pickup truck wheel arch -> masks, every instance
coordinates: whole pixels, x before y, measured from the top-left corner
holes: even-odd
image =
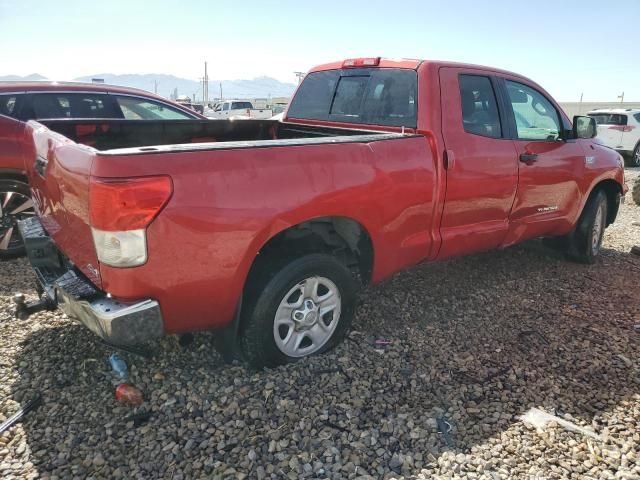
[[[252,264],[245,285],[249,284],[255,272],[265,268],[264,264],[281,263],[281,258],[288,259],[314,253],[324,253],[332,255],[351,270],[354,275],[365,285],[369,283],[373,272],[374,252],[372,240],[367,230],[358,222],[348,217],[338,216],[320,217],[296,224],[281,231],[274,235],[261,247]]]
[[[0,180],[12,180],[20,182],[28,185],[28,179],[25,173],[17,170],[6,170],[2,169],[4,170],[0,170]]]
[[[592,197],[596,195],[598,191],[603,191],[605,193],[607,200],[607,215],[606,226],[611,225],[616,219],[620,204],[620,200],[622,192],[622,187],[614,180],[609,179],[600,182],[594,186],[584,207],[585,209]]]

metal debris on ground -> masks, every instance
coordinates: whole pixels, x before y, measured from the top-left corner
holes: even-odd
[[[32,400],[28,402],[25,406],[20,409],[13,415],[0,425],[0,434],[1,434],[13,426],[14,424],[19,422],[25,415],[31,411],[36,409],[40,406],[42,402],[42,398],[40,394],[41,393],[37,393]]]
[[[452,430],[452,425],[446,420],[442,417],[438,417],[436,420],[437,424],[438,432],[442,435],[446,445],[449,447],[453,447],[453,442],[451,438],[450,433]]]

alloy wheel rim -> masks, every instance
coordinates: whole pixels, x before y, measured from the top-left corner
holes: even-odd
[[[33,200],[26,195],[15,191],[4,191],[0,193],[0,253],[19,248],[22,242],[17,227],[17,222],[35,214]]]
[[[300,358],[317,352],[329,341],[336,329],[340,319],[341,309],[341,298],[339,290],[335,283],[326,277],[316,276],[311,276],[298,283],[285,294],[276,311],[273,328],[274,340],[279,350],[289,357]]]

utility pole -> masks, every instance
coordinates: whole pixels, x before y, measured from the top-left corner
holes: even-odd
[[[621,105],[624,101],[624,92],[623,90],[622,94],[617,97],[618,99],[619,97],[620,101]]]
[[[219,83],[220,93],[220,101],[223,101],[222,90],[222,82]]]
[[[298,80],[298,84],[300,84],[305,75],[305,73],[304,72],[300,72],[296,71],[294,73]]]
[[[154,80],[154,92],[157,96],[158,90],[158,81],[156,80]]]
[[[583,93],[581,93],[579,104],[579,108],[578,112],[579,116],[582,112],[583,95]]]
[[[205,81],[204,88],[203,102],[204,104],[208,103],[209,98],[208,93],[208,86],[209,80],[207,68],[207,63],[205,60],[204,65],[204,83]]]

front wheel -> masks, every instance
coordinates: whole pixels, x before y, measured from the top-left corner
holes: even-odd
[[[600,252],[605,228],[607,220],[607,198],[605,193],[600,190],[589,198],[581,215],[578,224],[569,241],[569,256],[575,260],[583,263],[592,264]]]
[[[12,258],[24,254],[24,249],[21,237],[18,231],[17,222],[23,219],[34,215],[34,205],[30,195],[29,186],[25,183],[15,180],[0,180],[0,259]]]
[[[271,276],[266,274],[253,280],[253,285],[248,285],[247,309],[243,312],[240,343],[245,357],[252,366],[259,368],[276,366],[296,361],[307,356],[327,351],[337,345],[344,337],[351,323],[354,314],[357,295],[357,282],[349,270],[332,256],[324,254],[311,254],[291,261]]]

